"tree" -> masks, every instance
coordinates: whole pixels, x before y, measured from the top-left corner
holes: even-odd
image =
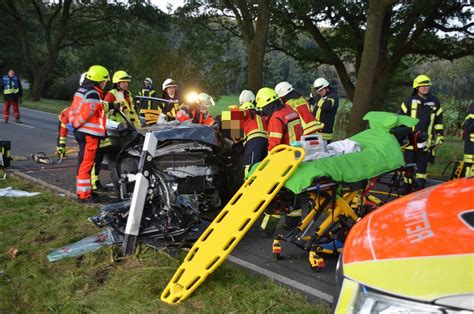
[[[281,36],[271,36],[270,43],[273,48],[284,52],[303,62],[315,65],[326,64],[333,65],[348,96],[353,102],[353,110],[348,128],[349,135],[365,128],[362,117],[368,110],[378,109],[383,102],[390,87],[391,79],[403,59],[415,55],[453,60],[470,54],[474,51],[472,11],[468,3],[461,1],[424,0],[405,2],[396,5],[394,1],[340,1],[303,1],[287,0],[280,3],[272,12],[279,29],[275,32]],[[349,65],[354,65],[354,73],[351,73]],[[353,77],[358,77],[355,85]],[[312,41],[312,45],[307,44],[308,40]]]
[[[247,71],[248,87],[256,92],[262,85],[264,66],[264,60],[269,28],[270,18],[270,9],[269,0],[261,0],[249,1],[239,0],[235,1],[231,0],[224,0],[220,1],[216,0],[206,1],[196,0],[191,2],[187,5],[189,14],[198,14],[206,17],[217,24],[223,29],[235,36],[243,39],[247,52]]]
[[[47,76],[55,66],[60,55],[60,51],[67,47],[84,47],[91,46],[96,41],[103,37],[102,33],[96,30],[104,30],[113,23],[113,19],[109,19],[105,14],[107,8],[113,6],[104,5],[99,2],[82,2],[70,0],[48,2],[36,0],[22,1],[6,0],[2,6],[12,19],[22,48],[21,50],[23,59],[28,66],[33,76],[32,98],[35,102],[40,100],[44,89]]]

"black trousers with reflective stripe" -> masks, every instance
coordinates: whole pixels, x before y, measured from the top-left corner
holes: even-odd
[[[411,163],[416,163],[417,169],[416,173],[418,174],[425,175],[426,177],[427,171],[427,166],[429,159],[429,152],[427,151],[418,151],[406,150],[404,154],[405,158],[405,162],[406,164]],[[421,189],[419,188],[424,188],[426,184],[426,179],[422,178],[418,178],[415,180],[416,184],[416,188]]]

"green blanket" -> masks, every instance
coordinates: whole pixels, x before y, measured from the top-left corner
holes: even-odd
[[[315,178],[324,177],[328,177],[337,182],[345,182],[349,183],[371,178],[396,169],[404,165],[404,158],[399,144],[396,138],[388,131],[394,127],[403,125],[411,127],[417,124],[418,120],[407,116],[399,116],[395,114],[386,112],[369,112],[364,116],[364,120],[369,120],[369,129],[350,137],[350,139],[360,144],[361,148],[360,152],[353,153],[323,158],[302,163],[289,180],[285,183],[285,187],[297,194],[301,192],[312,184]]]

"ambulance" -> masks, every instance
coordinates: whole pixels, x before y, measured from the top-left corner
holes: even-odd
[[[339,259],[336,272],[336,280],[339,292],[334,301],[335,313],[472,313],[474,309],[474,177],[447,182],[416,192],[389,203],[366,216],[352,228],[346,240],[344,250]]]

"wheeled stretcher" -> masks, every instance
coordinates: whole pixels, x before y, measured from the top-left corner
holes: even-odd
[[[370,197],[360,191],[366,191],[366,186],[355,190],[347,190],[337,182],[355,183],[400,168],[404,163],[399,143],[390,130],[401,125],[412,127],[417,123],[417,119],[383,112],[370,112],[363,119],[369,121],[370,128],[350,138],[362,147],[360,152],[319,159],[301,163],[305,155],[304,149],[282,145],[277,147],[259,164],[253,168],[243,185],[196,242],[162,293],[161,300],[170,304],[175,304],[184,300],[221,264],[275,197],[283,186],[294,194],[308,193],[314,205],[300,225],[288,238],[301,238],[314,256],[315,267],[319,267],[317,253],[311,250],[322,236],[333,234],[338,226],[333,222],[337,220],[339,225],[356,223],[362,213],[356,211],[362,206],[351,207],[351,204],[368,204]],[[316,232],[310,235],[308,229],[317,216],[323,218]],[[322,183],[318,178],[331,178],[333,182]],[[320,252],[326,248],[320,244]]]

